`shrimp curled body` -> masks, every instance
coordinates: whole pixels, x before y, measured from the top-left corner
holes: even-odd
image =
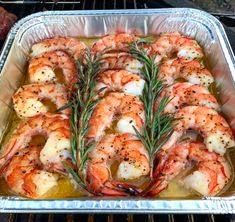
[[[57,37],[55,38],[45,39],[33,45],[32,48],[31,57],[35,57],[43,54],[49,52],[57,50],[61,50],[66,52],[72,57],[77,60],[82,58],[84,51],[87,47],[85,44],[77,39],[73,38]]]
[[[181,185],[185,186],[186,188],[191,189],[204,196],[208,195],[213,196],[220,192],[224,187],[230,178],[231,176],[231,169],[228,163],[225,158],[214,152],[209,152],[204,144],[200,142],[192,142],[184,141],[172,147],[166,152],[162,150],[157,155],[158,164],[154,172],[155,181],[148,194],[149,195],[155,195],[159,193],[166,188],[170,181],[173,179],[183,171],[191,168],[196,165],[196,170],[180,180]]]
[[[62,51],[53,51],[51,52],[47,52],[37,57],[32,58],[29,62],[29,66],[28,70],[29,78],[30,82],[34,83],[39,82],[58,82],[58,79],[55,72],[55,69],[60,68],[63,72],[65,84],[67,86],[72,86],[70,85],[77,82],[77,71],[75,62],[73,60],[66,52]]]
[[[15,153],[22,149],[27,147],[30,143],[33,137],[37,135],[45,136],[46,142],[40,153],[40,160],[47,170],[62,172],[66,172],[62,162],[70,162],[71,158],[70,133],[69,117],[61,114],[46,114],[44,115],[38,115],[21,121],[18,127],[14,132],[10,140],[2,154],[0,160],[0,170],[2,171],[8,163]]]
[[[181,109],[176,113],[175,118],[179,118],[177,126],[174,128],[174,132],[168,141],[162,148],[167,149],[176,143],[181,136],[189,129],[194,130],[200,133],[204,138],[204,142],[207,148],[210,152],[214,152],[218,153],[222,155],[226,152],[226,149],[234,146],[235,144],[233,134],[231,129],[225,119],[214,110],[206,107],[198,106],[188,106]]]
[[[171,100],[166,106],[164,110],[166,112],[175,112],[181,108],[185,106],[193,105],[198,106],[206,106],[206,107],[214,109],[218,111],[219,109],[219,105],[215,97],[205,88],[203,86],[197,85],[192,84],[187,82],[182,82],[184,83],[176,83],[168,87],[162,92],[160,96],[157,100],[155,104],[155,108],[156,108],[164,96],[168,96]]]
[[[144,109],[143,104],[137,96],[128,95],[123,93],[111,93],[100,100],[100,101],[96,106],[92,115],[89,122],[89,130],[87,136],[88,138],[96,140],[96,141],[104,135],[104,130],[110,127],[113,121],[118,116],[117,128],[118,132],[123,133],[131,133],[135,134],[133,127],[134,126],[137,130],[141,131],[142,126],[144,122]]]
[[[57,108],[58,109],[64,106],[68,103],[68,97],[67,92],[64,86],[59,84],[47,83],[37,83],[39,84],[35,84],[25,85],[19,88],[18,91],[14,94],[13,99],[14,108],[17,113],[19,117],[31,117],[36,115],[40,113],[42,114],[47,113],[48,109],[41,101],[46,98],[50,99],[56,106]],[[70,112],[69,109],[65,109],[61,112],[67,115],[71,113]]]
[[[102,73],[98,75],[96,89],[98,91],[103,88],[105,87],[105,88],[101,93],[101,97],[105,92],[114,91],[119,91],[130,94],[135,95],[141,95],[143,90],[145,81],[138,75],[124,70],[109,70]]]
[[[105,49],[109,51],[129,51],[130,49],[130,48],[129,44],[134,42],[135,41],[141,39],[138,37],[130,34],[124,33],[120,33],[122,34],[110,35],[106,36],[102,38],[95,42],[92,46],[92,50],[93,52],[97,52],[105,50]]]
[[[131,134],[122,134],[120,135],[108,135],[104,136],[97,146],[89,153],[89,160],[87,164],[87,178],[89,189],[92,192],[98,195],[118,195],[125,196],[129,194],[132,190],[132,186],[118,181],[119,180],[125,180],[136,179],[143,176],[147,176],[149,173],[149,158],[148,153],[141,141]],[[118,169],[116,174],[117,180],[112,179],[110,168],[115,161],[118,161],[119,163]],[[135,187],[134,190],[138,190]]]
[[[53,187],[57,185],[58,176],[50,172],[44,170],[39,158],[42,147],[34,145],[20,150],[13,156],[6,169],[4,173],[4,177],[8,186],[14,193],[25,196],[31,198],[38,198],[46,193]]]
[[[173,32],[175,33],[166,33],[161,35],[152,45],[153,50],[157,55],[156,61],[158,62],[163,58],[167,56],[171,56],[176,53],[177,57],[179,58],[183,58],[188,60],[199,59],[203,57],[203,53],[202,49],[197,42],[193,39],[189,37],[184,36],[177,32]]]
[[[207,87],[212,83],[214,82],[214,79],[212,75],[201,63],[196,60],[189,61],[184,59],[171,59],[173,60],[168,60],[161,65],[159,71],[159,78],[164,80],[168,85],[172,84],[176,79],[181,78],[182,78],[193,84],[198,84]]]

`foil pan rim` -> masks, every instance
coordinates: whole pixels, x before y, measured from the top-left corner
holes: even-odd
[[[0,212],[28,212],[40,213],[53,212],[67,212],[96,213],[111,213],[109,212],[118,213],[216,213],[232,214],[235,213],[235,196],[229,197],[206,197],[203,199],[193,199],[187,200],[177,199],[173,200],[165,199],[156,199],[124,198],[107,198],[97,197],[91,198],[67,199],[39,200],[33,200],[23,199],[16,197],[0,197]],[[1,71],[5,63],[7,56],[19,30],[32,19],[36,19],[42,16],[63,15],[67,16],[71,15],[82,16],[92,16],[125,15],[149,15],[166,13],[169,14],[179,13],[195,14],[199,13],[207,18],[208,22],[211,22],[219,31],[217,33],[221,43],[226,51],[228,64],[231,71],[234,71],[235,59],[223,27],[217,19],[211,15],[201,10],[184,8],[175,8],[171,9],[151,9],[115,10],[73,11],[51,11],[34,13],[18,21],[12,28],[8,35],[0,55],[0,71]]]

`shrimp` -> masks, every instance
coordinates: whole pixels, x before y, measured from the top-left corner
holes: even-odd
[[[195,170],[180,181],[181,185],[185,186],[187,189],[191,189],[204,196],[208,195],[213,196],[217,194],[222,190],[229,180],[231,176],[231,169],[228,163],[225,158],[214,152],[209,152],[204,144],[200,142],[193,142],[185,141],[175,145],[166,153],[162,150],[157,156],[158,164],[154,171],[154,175],[155,180],[154,184],[149,191],[147,195],[155,195],[159,193],[166,188],[171,180],[173,179],[183,171],[191,168],[195,165],[197,169]]]
[[[74,61],[66,52],[60,51],[53,51],[51,52],[47,52],[37,57],[32,58],[29,62],[28,73],[30,82],[34,83],[37,82],[58,82],[58,77],[56,76],[55,69],[56,69],[60,68],[63,72],[65,85],[69,87],[75,83],[77,82],[77,70],[76,65]]]
[[[113,180],[111,173],[110,166],[117,160],[119,164],[116,175],[117,180],[130,180],[139,178],[143,176],[147,176],[150,170],[149,163],[149,157],[148,153],[146,149],[141,142],[141,141],[131,134],[122,134],[120,135],[108,135],[104,136],[97,146],[89,153],[89,159],[87,165],[87,175],[88,187],[91,192],[95,194],[104,195],[119,195],[137,194],[134,192],[138,192],[138,188],[133,188],[133,186],[117,181]]]
[[[43,115],[38,115],[21,121],[19,125],[11,137],[9,142],[3,152],[0,158],[0,172],[4,169],[6,165],[13,156],[15,154],[20,150],[27,147],[34,136],[39,135],[45,136],[46,142],[40,153],[40,160],[47,170],[51,170],[62,173],[66,171],[63,165],[63,161],[70,165],[71,156],[70,135],[70,130],[69,119],[67,116],[60,114],[47,114]]]
[[[202,49],[196,41],[190,37],[188,37],[184,36],[177,32],[173,32],[175,33],[166,33],[161,35],[152,45],[152,50],[157,54],[156,61],[157,62],[161,61],[162,59],[163,58],[167,56],[171,56],[176,53],[177,57],[179,58],[183,58],[188,60],[201,59],[204,55]]]
[[[159,73],[159,78],[164,80],[167,85],[171,84],[178,78],[183,78],[193,84],[198,84],[207,87],[212,83],[214,82],[214,79],[210,72],[199,62],[196,60],[189,61],[184,59],[172,59],[174,60],[169,60],[164,63],[160,66]]]
[[[120,33],[122,34],[110,35],[103,37],[97,41],[92,45],[92,51],[95,52],[99,52],[104,50],[111,51],[129,51],[130,49],[130,48],[129,44],[134,42],[140,39],[140,38],[134,35],[129,34],[125,33]]]
[[[131,56],[130,54],[126,53],[111,53],[113,54],[108,53],[110,54],[105,54],[101,65],[101,70],[116,69],[123,69],[132,73],[139,74],[141,73],[141,69],[143,66],[143,64],[139,61]]]
[[[99,75],[97,79],[96,91],[98,91],[103,88],[105,87],[105,88],[100,94],[100,96],[103,96],[105,92],[114,91],[119,91],[134,95],[141,95],[144,87],[145,82],[139,75],[123,70],[109,70],[99,74]]]
[[[60,50],[65,51],[76,60],[82,58],[85,50],[87,47],[85,44],[77,39],[73,38],[58,37],[54,37],[56,38],[45,39],[37,43],[32,46],[32,51],[30,55],[31,57],[35,57],[51,51]]]
[[[58,175],[44,170],[39,158],[40,152],[43,147],[41,146],[32,145],[32,146],[23,149],[18,151],[13,156],[5,170],[4,175],[5,180],[10,190],[17,194],[25,196],[31,198],[38,198],[48,192],[52,187],[57,186]]]
[[[163,149],[167,149],[176,143],[181,136],[189,129],[195,130],[201,134],[204,138],[204,142],[207,148],[211,152],[215,152],[221,155],[225,153],[227,148],[232,148],[235,144],[233,134],[231,129],[225,119],[214,110],[206,107],[198,106],[188,106],[181,109],[176,113],[175,117],[178,118],[177,124],[171,137],[163,147]]]
[[[104,135],[105,129],[111,126],[113,121],[117,115],[119,116],[117,124],[117,131],[121,133],[130,133],[135,134],[134,126],[140,132],[144,122],[144,108],[143,104],[138,97],[121,93],[111,93],[105,97],[97,104],[89,121],[89,130],[87,134],[87,139],[93,139],[96,141]]]
[[[23,117],[31,117],[36,115],[40,113],[43,114],[47,112],[49,108],[45,106],[42,101],[43,99],[48,98],[56,105],[57,109],[58,109],[64,106],[68,103],[68,97],[67,92],[64,86],[60,84],[46,83],[41,83],[43,84],[37,83],[39,84],[35,84],[25,85],[19,88],[17,92],[14,94],[13,99],[14,108],[18,116],[22,118]],[[67,115],[71,114],[69,109],[65,109],[61,112]]]
[[[198,85],[194,85],[190,83],[186,82],[182,82],[184,83],[176,83],[171,86],[167,87],[160,95],[156,101],[155,106],[155,110],[164,96],[168,96],[171,100],[166,106],[164,110],[164,112],[176,112],[176,111],[184,106],[192,105],[201,106],[205,106],[207,107],[218,111],[219,109],[219,105],[216,99],[207,89],[202,86]]]

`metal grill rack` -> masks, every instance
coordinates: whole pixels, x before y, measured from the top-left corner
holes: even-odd
[[[111,215],[103,214],[35,214],[0,214],[0,222],[39,222],[43,221],[52,222],[60,221],[75,222],[142,222],[146,221],[151,222],[222,222],[235,222],[235,215],[196,215],[190,214],[186,215],[172,214],[156,214],[152,215],[148,214],[138,214],[136,215],[128,214]],[[124,9],[157,8],[164,8],[173,7],[170,4],[160,0],[79,0],[81,1],[73,0],[67,1],[69,0],[60,1],[56,0],[46,1],[47,0],[39,1],[34,0],[14,1],[10,0],[6,1],[0,1],[0,6],[4,6],[9,11],[17,15],[18,19],[39,11],[56,10],[76,10],[107,9]],[[235,47],[235,34],[231,30],[226,28],[227,33],[234,50]],[[235,28],[235,21],[229,20],[229,24]],[[216,16],[226,20],[226,15],[221,15],[217,14]],[[0,50],[3,42],[0,41]]]

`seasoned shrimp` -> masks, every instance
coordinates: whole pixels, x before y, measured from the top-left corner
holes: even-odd
[[[222,155],[225,153],[227,148],[234,147],[235,143],[232,131],[225,119],[214,110],[206,107],[198,106],[188,106],[181,109],[176,113],[175,118],[182,118],[177,121],[178,125],[175,127],[174,132],[168,141],[162,148],[167,149],[176,143],[181,136],[188,130],[191,129],[196,131],[200,133],[204,138],[204,142],[207,148],[210,152],[214,152],[218,153]]]
[[[77,82],[77,72],[76,65],[72,58],[65,52],[61,51],[54,51],[50,52],[47,52],[37,57],[33,58],[29,61],[29,66],[28,70],[29,78],[30,82],[34,83],[37,82],[58,82],[58,77],[56,76],[55,69],[56,69],[60,68],[63,72],[65,84],[70,87],[71,87],[72,84]]]
[[[0,160],[0,171],[4,169],[6,165],[12,157],[15,154],[21,149],[27,147],[34,136],[39,135],[45,136],[46,142],[43,148],[40,153],[40,160],[46,169],[61,172],[65,172],[63,162],[67,162],[70,163],[71,157],[70,134],[69,118],[67,116],[60,114],[47,114],[45,115],[39,115],[29,118],[25,120],[21,121],[18,127],[14,132],[10,140],[2,154]]]
[[[123,69],[136,74],[140,74],[141,70],[141,69],[143,66],[143,64],[139,61],[131,56],[130,54],[126,53],[111,53],[113,54],[108,53],[110,54],[105,54],[103,61],[101,65],[101,70],[116,69]]]
[[[189,60],[197,59],[201,59],[204,55],[202,49],[197,42],[193,39],[189,37],[184,36],[177,32],[173,32],[175,33],[167,33],[163,34],[152,44],[152,48],[157,55],[156,62],[158,62],[163,58],[167,56],[171,56],[176,53],[178,58],[183,58]]]
[[[123,93],[111,93],[105,97],[97,104],[91,117],[89,123],[89,130],[86,136],[90,139],[98,140],[104,133],[105,129],[111,126],[112,122],[118,114],[117,131],[121,133],[131,133],[135,134],[133,126],[140,132],[144,122],[144,108],[143,104],[137,96],[128,95]]]
[[[16,152],[10,161],[4,173],[4,177],[7,184],[11,191],[17,194],[25,196],[31,198],[38,198],[46,193],[53,187],[57,185],[58,176],[50,172],[43,170],[42,165],[39,158],[42,146],[38,146],[34,145],[23,149]]]
[[[87,165],[87,175],[88,187],[91,192],[97,195],[121,195],[136,194],[133,192],[138,192],[136,188],[132,190],[132,186],[118,181],[119,180],[127,180],[136,179],[149,174],[150,167],[149,166],[149,158],[148,153],[146,149],[141,142],[141,141],[131,134],[122,134],[120,135],[108,135],[104,136],[97,146],[89,153],[89,159]],[[110,167],[117,160],[119,164],[116,175],[117,180],[112,180],[111,170]]]
[[[43,84],[37,83],[39,84],[35,84],[25,85],[19,88],[17,92],[14,94],[13,99],[14,108],[19,117],[31,117],[36,115],[40,113],[43,114],[47,112],[48,111],[48,107],[43,104],[42,100],[46,98],[50,99],[50,100],[56,105],[57,109],[62,107],[66,105],[68,102],[68,97],[67,92],[64,86],[60,84],[46,83],[41,83]],[[69,109],[65,109],[61,112],[65,114],[70,114],[70,110]]]
[[[105,88],[100,94],[100,96],[104,96],[105,92],[114,91],[119,91],[135,95],[141,95],[144,87],[145,82],[139,75],[123,70],[109,70],[102,73],[98,75],[96,89],[98,91],[103,88],[105,87]]]
[[[178,78],[183,78],[189,82],[193,84],[198,84],[207,87],[212,83],[214,82],[214,79],[210,72],[199,62],[196,60],[188,61],[184,59],[172,59],[174,60],[169,60],[164,63],[160,66],[159,73],[159,78],[161,78],[165,80],[166,84],[171,84]]]
[[[196,166],[197,169],[195,170],[180,181],[180,183],[186,187],[186,188],[191,189],[204,196],[208,195],[213,196],[220,192],[224,187],[230,178],[231,176],[231,169],[228,163],[225,158],[214,152],[209,152],[204,144],[200,142],[192,142],[184,141],[174,146],[166,153],[162,150],[157,156],[158,164],[154,172],[155,181],[148,194],[151,195],[155,195],[159,193],[167,187],[170,181],[185,170]]]
[[[130,49],[130,48],[129,44],[136,41],[140,39],[140,38],[134,35],[129,34],[125,33],[121,33],[123,34],[109,35],[104,37],[95,42],[92,46],[92,51],[95,52],[99,52],[104,50],[107,49],[107,51],[129,51]]]
[[[58,37],[54,37],[56,38],[45,39],[33,45],[32,48],[31,57],[39,56],[40,55],[49,52],[57,50],[60,50],[65,51],[71,56],[75,59],[81,59],[83,55],[84,51],[87,47],[85,44],[77,39],[73,38]]]
[[[182,82],[184,83],[176,83],[171,86],[167,87],[161,94],[158,98],[155,104],[155,108],[156,108],[164,96],[168,96],[171,100],[166,106],[164,110],[166,112],[176,112],[176,111],[184,106],[194,105],[199,106],[205,106],[212,109],[219,110],[219,105],[215,97],[205,88],[203,86],[197,85],[192,84],[187,82]]]

